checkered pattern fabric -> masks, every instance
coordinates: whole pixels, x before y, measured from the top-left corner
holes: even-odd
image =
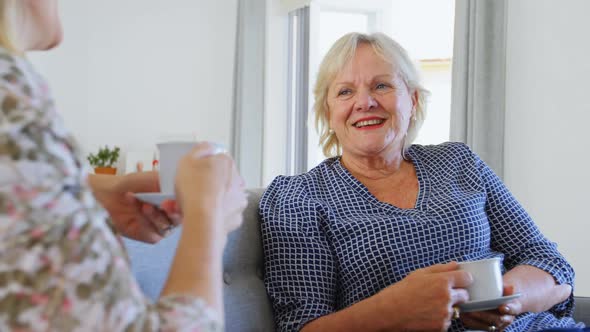
[[[352,305],[403,279],[412,271],[439,263],[502,257],[505,271],[523,263],[535,266],[552,274],[558,283],[573,284],[574,271],[557,250],[556,245],[545,238],[522,207],[488,166],[465,145],[460,143],[447,143],[434,146],[413,145],[407,152],[414,165],[419,182],[419,192],[415,207],[411,209],[402,209],[379,201],[354,177],[343,167],[338,158],[328,159],[307,173],[296,176],[279,176],[269,186],[260,203],[267,290],[273,302],[278,329],[282,331],[297,331],[309,321]],[[568,327],[576,325],[571,318],[573,302],[571,298],[548,312],[537,314],[522,314],[506,331],[531,331],[549,327]],[[454,321],[450,331],[465,331],[460,322]]]

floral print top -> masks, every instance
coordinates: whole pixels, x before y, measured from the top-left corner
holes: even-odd
[[[164,296],[155,304],[143,295],[132,275],[126,253],[104,211],[94,198],[86,181],[87,173],[80,158],[76,144],[64,126],[56,111],[47,86],[26,59],[12,55],[0,46],[0,330],[29,331],[221,331],[223,327],[220,315],[206,305],[203,300],[187,296]]]

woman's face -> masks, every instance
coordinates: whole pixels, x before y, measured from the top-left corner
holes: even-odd
[[[327,97],[329,124],[334,131],[342,147],[343,156],[348,154],[361,157],[390,156],[396,153],[401,153],[410,119],[413,114],[416,101],[416,93],[410,93],[406,85],[396,72],[393,66],[385,61],[373,51],[372,46],[362,43],[357,49],[354,57],[335,78],[329,88]]]
[[[18,0],[23,1],[24,13],[24,20],[27,42],[27,48],[31,50],[45,50],[50,49],[56,46],[61,42],[63,35],[61,24],[58,13],[58,0]]]

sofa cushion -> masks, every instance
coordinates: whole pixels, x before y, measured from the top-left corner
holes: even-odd
[[[575,297],[574,320],[584,322],[586,325],[590,327],[590,297]]]
[[[274,323],[271,304],[267,296],[263,281],[263,258],[260,234],[260,224],[258,210],[258,205],[263,189],[248,190],[248,205],[244,213],[244,221],[241,227],[229,235],[223,258],[224,299],[226,331],[274,331]],[[125,243],[131,260],[132,271],[145,294],[154,300],[158,298],[166,280],[181,232],[178,228],[159,243],[152,245],[125,239]]]
[[[271,303],[267,295],[263,279],[263,273],[264,269],[262,243],[260,231],[260,224],[258,204],[264,189],[249,190],[248,205],[244,213],[244,221],[241,227],[230,233],[223,257],[224,279],[224,296],[226,327],[226,331],[274,331],[274,321]]]

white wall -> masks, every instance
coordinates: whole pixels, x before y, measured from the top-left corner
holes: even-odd
[[[588,33],[590,29],[590,0],[520,0],[508,1],[507,42],[506,129],[505,151],[506,155],[505,174],[507,184],[548,237],[559,244],[560,249],[577,270],[576,295],[590,296],[590,266],[588,256],[590,252],[590,218],[588,212],[590,201],[590,130],[590,62],[588,56],[590,49]]]
[[[32,60],[47,77],[53,89],[58,106],[67,123],[76,135],[85,151],[93,151],[101,144],[117,145],[130,153],[129,158],[150,160],[157,140],[178,136],[217,141],[229,146],[231,139],[231,125],[237,0],[210,1],[176,0],[163,1],[155,0],[104,0],[100,1],[64,1],[60,2],[66,37],[62,46],[50,53],[33,55]]]

